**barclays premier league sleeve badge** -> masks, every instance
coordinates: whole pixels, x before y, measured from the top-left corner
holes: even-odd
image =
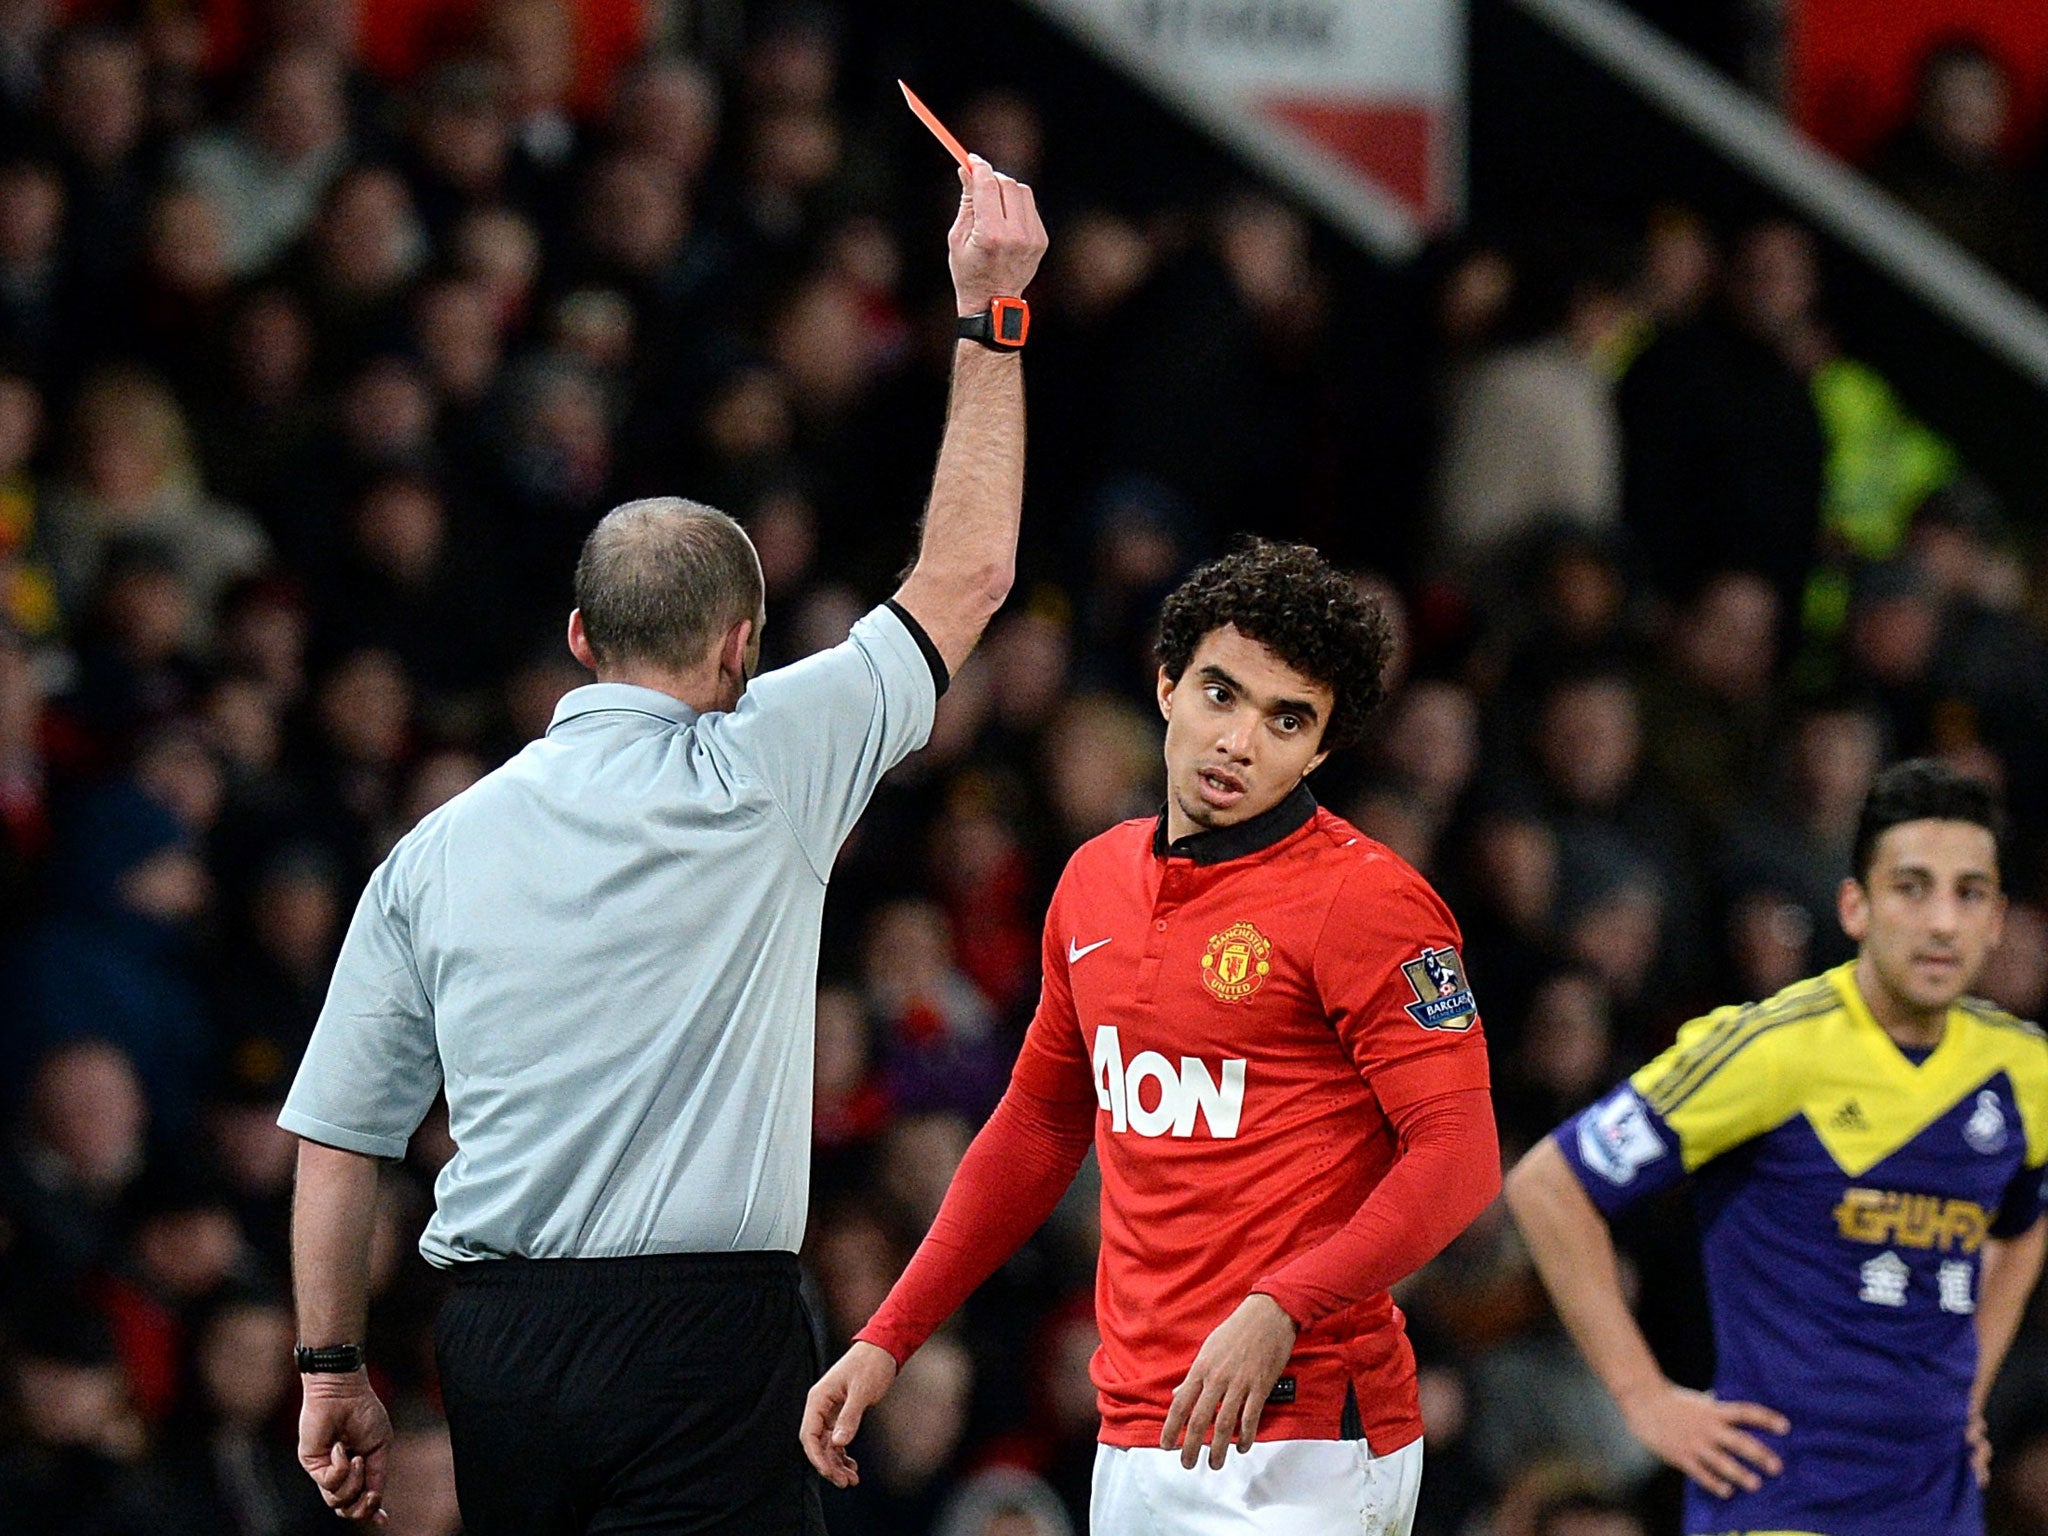
[[[1417,958],[1403,964],[1402,970],[1416,1000],[1406,1005],[1406,1011],[1425,1029],[1460,1032],[1469,1029],[1476,1020],[1476,1004],[1463,971],[1461,958],[1454,948],[1425,948]]]
[[[1631,1183],[1641,1169],[1667,1155],[1667,1146],[1651,1121],[1649,1111],[1632,1086],[1624,1085],[1583,1113],[1576,1125],[1576,1144],[1581,1163],[1617,1187]]]

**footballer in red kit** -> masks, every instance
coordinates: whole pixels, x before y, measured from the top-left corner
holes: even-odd
[[[1388,1288],[1438,1252],[1493,1199],[1501,1181],[1479,1020],[1451,914],[1418,872],[1317,803],[1304,780],[1331,750],[1355,743],[1378,696],[1390,641],[1378,610],[1311,549],[1255,542],[1191,575],[1162,611],[1159,700],[1167,725],[1168,804],[1158,817],[1123,823],[1085,844],[1067,864],[1046,916],[1041,999],[1003,1100],[964,1158],[929,1234],[883,1305],[809,1396],[802,1441],[819,1472],[843,1487],[859,1477],[848,1444],[901,1363],[1046,1219],[1092,1144],[1102,1172],[1102,1245],[1095,1292],[1102,1345],[1092,1366],[1103,1421],[1091,1499],[1095,1528],[1114,1531],[1308,1533],[1339,1527],[1400,1534],[1411,1526],[1422,1455],[1414,1359]]]

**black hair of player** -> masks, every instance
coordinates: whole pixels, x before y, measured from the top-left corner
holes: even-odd
[[[1934,759],[1918,758],[1899,762],[1881,771],[1875,778],[1861,809],[1852,855],[1852,866],[1857,880],[1868,883],[1878,841],[1887,830],[1904,823],[1922,820],[1958,821],[1980,826],[1993,835],[1995,860],[2001,865],[2008,825],[1997,793],[1991,786]]]
[[[1324,750],[1341,751],[1361,741],[1368,719],[1385,697],[1384,675],[1393,650],[1392,628],[1378,605],[1311,546],[1249,538],[1235,550],[1194,570],[1162,605],[1157,655],[1170,682],[1179,682],[1204,636],[1228,625],[1267,648],[1286,666],[1329,688],[1335,701],[1321,741]]]

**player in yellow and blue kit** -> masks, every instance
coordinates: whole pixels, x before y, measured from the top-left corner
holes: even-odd
[[[1990,1459],[1979,1412],[2042,1265],[2043,1164],[2048,1162],[2048,1040],[2038,1028],[1964,996],[2002,928],[1997,803],[1990,790],[1932,762],[1907,762],[1882,773],[1867,800],[1839,911],[1859,958],[1757,1004],[1722,1009],[1684,1027],[1672,1048],[1532,1150],[1509,1178],[1508,1200],[1561,1316],[1639,1438],[1687,1476],[1686,1531],[1849,1536],[1982,1536],[1981,1487]],[[1626,1306],[1605,1217],[1688,1176],[1693,1180],[1717,1359],[1713,1394],[1688,1392],[1665,1379]]]

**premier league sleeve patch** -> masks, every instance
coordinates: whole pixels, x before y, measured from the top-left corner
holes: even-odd
[[[1579,1164],[1615,1186],[1632,1184],[1641,1170],[1667,1156],[1668,1148],[1652,1121],[1648,1108],[1632,1087],[1625,1085],[1583,1112],[1576,1121],[1576,1146]]]
[[[1477,1019],[1476,1005],[1456,949],[1446,948],[1425,948],[1418,957],[1403,964],[1402,971],[1416,1000],[1404,1006],[1413,1019],[1425,1029],[1461,1032],[1469,1029]]]

